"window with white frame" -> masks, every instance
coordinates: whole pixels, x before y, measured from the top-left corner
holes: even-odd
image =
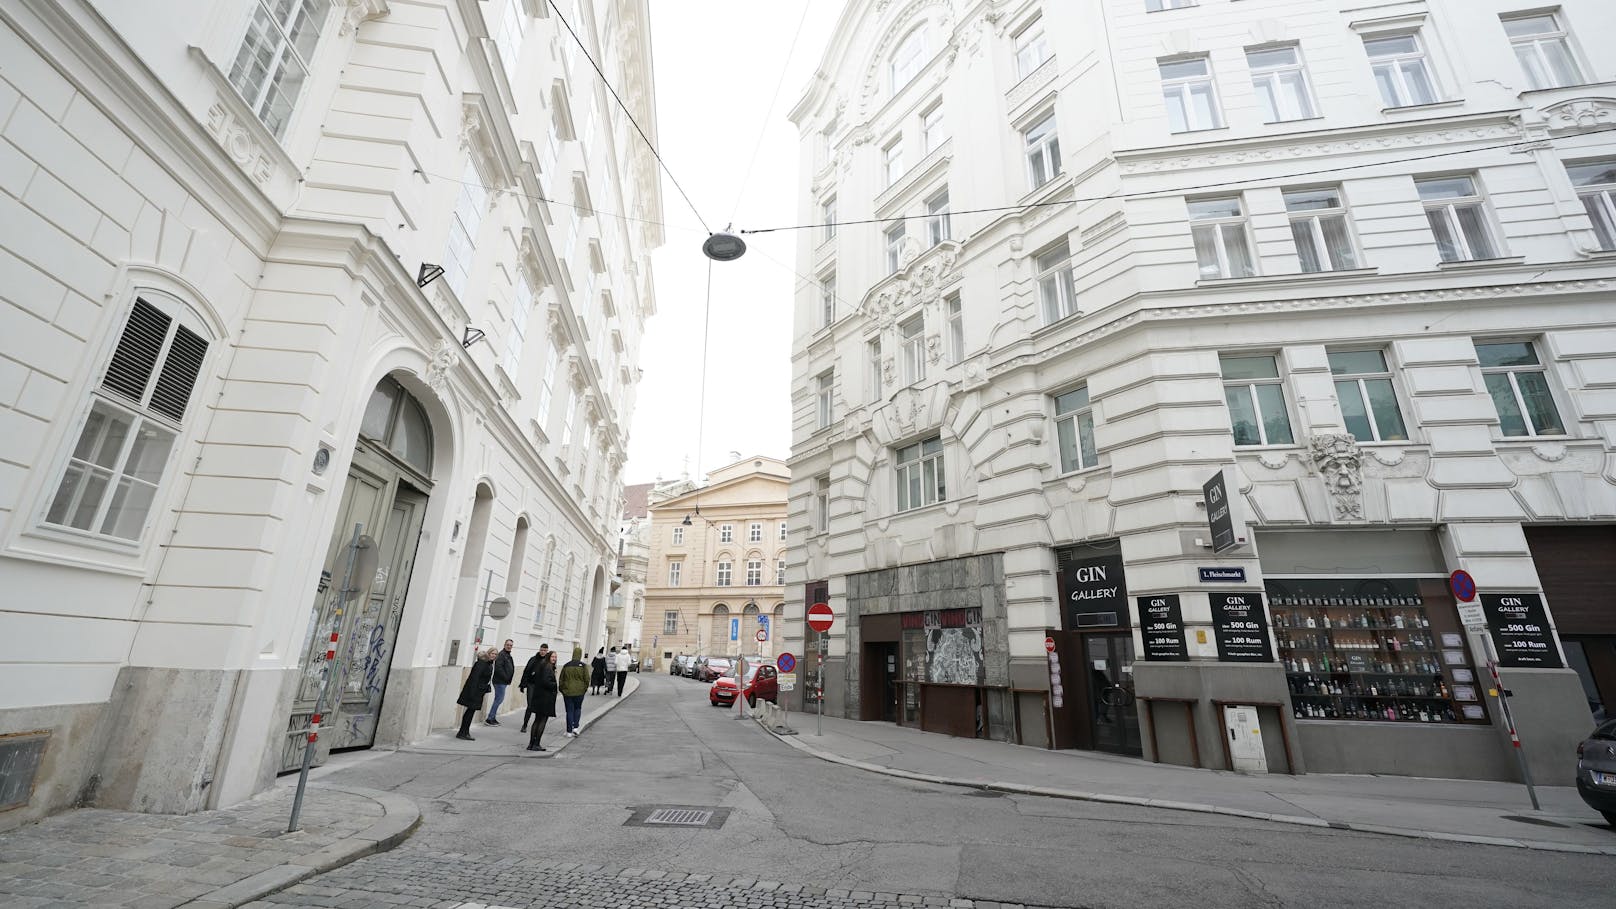
[[[831,161],[834,154],[834,137],[838,127],[838,120],[834,118],[818,133],[816,145],[817,161],[821,167],[828,165]]]
[[[1364,45],[1385,107],[1391,108],[1435,103],[1438,99],[1430,64],[1418,33],[1364,38]]]
[[[513,304],[511,326],[506,338],[506,346],[504,358],[504,369],[513,382],[519,379],[519,369],[524,346],[527,323],[533,300],[533,292],[526,274],[519,269],[518,277]]]
[[[1404,423],[1384,353],[1379,350],[1358,350],[1354,351],[1330,351],[1327,356],[1347,431],[1359,442],[1408,441],[1409,437]]]
[[[1162,89],[1171,132],[1178,133],[1218,128],[1222,126],[1221,113],[1209,60],[1205,55],[1192,58],[1163,61],[1158,61]]]
[[[819,282],[820,306],[820,327],[827,327],[835,321],[836,298],[836,276],[833,271],[821,276]]]
[[[1415,183],[1443,262],[1493,259],[1500,257],[1500,251],[1494,239],[1483,197],[1475,177],[1459,175],[1439,177],[1417,178]]]
[[[882,346],[879,337],[866,342],[867,386],[869,390],[869,399],[872,403],[880,401],[883,395],[882,368]]]
[[[560,445],[565,446],[571,443],[576,415],[577,399],[576,393],[569,390],[568,401],[561,429]]]
[[[1229,196],[1188,201],[1188,210],[1201,279],[1210,279],[1254,276],[1256,271],[1240,196]]]
[[[777,526],[778,530],[778,540],[782,542],[786,541],[788,532],[787,527],[787,523],[784,521],[780,521]]]
[[[732,562],[727,560],[716,562],[716,586],[724,587],[732,585]]]
[[[901,137],[894,139],[882,149],[883,163],[884,187],[889,187],[893,185],[901,178],[905,171],[903,159],[903,147]]]
[[[209,347],[203,323],[181,307],[164,308],[137,297],[100,383],[90,395],[89,409],[43,519],[46,524],[121,541],[138,542],[144,533]]]
[[[1507,437],[1563,435],[1566,431],[1555,404],[1544,366],[1536,353],[1535,345],[1528,341],[1479,343],[1475,345],[1485,384],[1497,410],[1502,434]]]
[[[549,343],[546,362],[541,385],[537,411],[539,421],[541,425],[547,423],[553,398],[553,391],[560,360],[560,351],[554,343]]]
[[[1017,79],[1024,79],[1040,67],[1051,56],[1042,18],[1038,15],[1014,34],[1013,40]]]
[[[314,52],[331,7],[330,0],[258,0],[253,6],[253,16],[228,74],[229,81],[276,139],[282,139],[299,95],[308,78]]]
[[[670,587],[677,587],[682,585],[682,560],[670,560],[668,564],[668,583]]]
[[[891,93],[896,94],[918,75],[927,61],[927,39],[925,29],[921,27],[913,30],[898,44],[890,63],[890,77]]]
[[[1037,255],[1036,262],[1038,286],[1045,324],[1052,324],[1077,313],[1074,278],[1067,243],[1063,241]]]
[[[1193,7],[1197,4],[1193,0],[1146,0],[1146,8],[1147,12],[1157,12],[1167,10]]]
[[[535,607],[533,626],[537,629],[542,623],[551,588],[552,576],[554,568],[556,544],[554,539],[548,539],[546,546],[546,553],[543,572],[540,581],[540,587]]]
[[[761,522],[750,522],[748,530],[748,542],[761,542],[763,538],[763,526]]]
[[[1554,11],[1502,16],[1502,23],[1512,47],[1532,89],[1557,88],[1580,84],[1584,81],[1569,44],[1568,34],[1560,19],[1561,14]]]
[[[677,611],[667,610],[664,614],[663,634],[677,634],[679,630],[679,625],[680,617]]]
[[[720,524],[720,537],[719,541],[722,543],[729,543],[733,542],[733,524],[728,523]]]
[[[1058,134],[1055,115],[1052,110],[1023,131],[1024,150],[1031,187],[1037,189],[1055,178],[1060,173],[1061,163]]]
[[[828,504],[830,485],[830,479],[828,475],[821,475],[814,478],[813,500],[811,509],[814,532],[819,533],[828,532],[829,512]]]
[[[962,362],[964,350],[964,336],[961,294],[954,293],[945,298],[945,311],[947,320],[949,361],[950,365]]]
[[[921,129],[923,156],[928,155],[942,145],[948,139],[944,123],[942,102],[938,101],[921,115]]]
[[[816,424],[818,429],[824,429],[830,427],[832,420],[832,399],[834,384],[834,371],[826,371],[818,376],[817,381],[816,408]]]
[[[1088,390],[1086,385],[1055,396],[1054,401],[1061,473],[1068,473],[1095,467],[1098,463],[1097,450],[1094,437],[1094,418]]]
[[[824,232],[823,237],[825,241],[833,240],[837,234],[837,198],[833,195],[822,201],[820,208],[820,214]]]
[[[1270,123],[1311,118],[1317,116],[1305,67],[1298,45],[1248,49],[1246,53],[1254,89],[1266,123]]]
[[[951,239],[951,226],[949,193],[946,187],[926,200],[927,222],[930,246],[935,246],[945,240]]]
[[[515,70],[524,36],[526,23],[526,14],[522,7],[522,0],[504,0],[499,31],[495,41],[499,55],[509,81],[514,83],[516,78]]]
[[[763,561],[760,559],[747,560],[746,579],[746,586],[762,586],[762,581]]]
[[[946,492],[943,447],[939,436],[899,449],[895,453],[897,492],[897,511],[904,511],[946,501]]]
[[[785,584],[785,578],[786,564],[783,559],[777,559],[776,564],[775,585],[779,586]]]
[[[1310,273],[1359,268],[1358,259],[1339,188],[1322,188],[1285,190],[1283,196],[1303,273]]]
[[[1600,248],[1607,251],[1616,250],[1616,158],[1604,160],[1567,165],[1567,171],[1582,204],[1593,226]]]
[[[922,380],[925,376],[924,321],[922,312],[898,325],[900,338],[905,385],[910,385]]]
[[[672,529],[672,539],[671,541],[673,545],[682,545],[684,542],[684,526],[674,526]]]
[[[1275,357],[1271,355],[1222,355],[1220,364],[1235,446],[1295,444],[1283,386]]]
[[[886,262],[888,273],[896,273],[901,265],[902,250],[903,242],[906,236],[906,226],[904,222],[899,222],[886,229],[884,233]]]
[[[443,265],[445,274],[444,278],[457,297],[464,297],[475,255],[478,233],[483,215],[487,207],[487,194],[476,166],[468,159],[463,169],[455,207],[451,216],[447,248]]]

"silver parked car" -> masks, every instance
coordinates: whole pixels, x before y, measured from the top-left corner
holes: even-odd
[[[1616,720],[1610,720],[1599,726],[1577,749],[1578,758],[1576,782],[1579,793],[1586,803],[1600,813],[1612,827],[1616,829]]]

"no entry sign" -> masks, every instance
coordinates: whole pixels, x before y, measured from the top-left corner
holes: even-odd
[[[832,626],[834,619],[834,613],[828,604],[822,602],[813,604],[807,612],[807,623],[812,630],[822,633],[828,631]]]
[[[1051,637],[1046,637],[1044,644],[1046,652],[1053,653],[1056,649],[1056,641]]]

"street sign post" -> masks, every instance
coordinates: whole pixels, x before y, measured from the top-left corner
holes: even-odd
[[[756,641],[760,643],[768,641],[768,635],[767,631],[760,629],[755,634]]]
[[[823,669],[825,642],[825,635],[834,623],[834,612],[827,603],[820,602],[812,605],[807,612],[807,622],[809,627],[820,634],[819,646],[817,656],[817,691],[818,709],[816,719],[816,735],[822,735],[822,724],[824,693],[823,684]]]

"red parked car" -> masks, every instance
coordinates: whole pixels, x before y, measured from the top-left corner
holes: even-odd
[[[733,706],[738,691],[743,691],[748,704],[755,707],[757,700],[761,699],[774,703],[778,703],[778,677],[776,668],[768,665],[755,665],[749,668],[744,685],[738,685],[734,672],[718,677],[712,684],[709,694],[710,704],[714,706]]]

